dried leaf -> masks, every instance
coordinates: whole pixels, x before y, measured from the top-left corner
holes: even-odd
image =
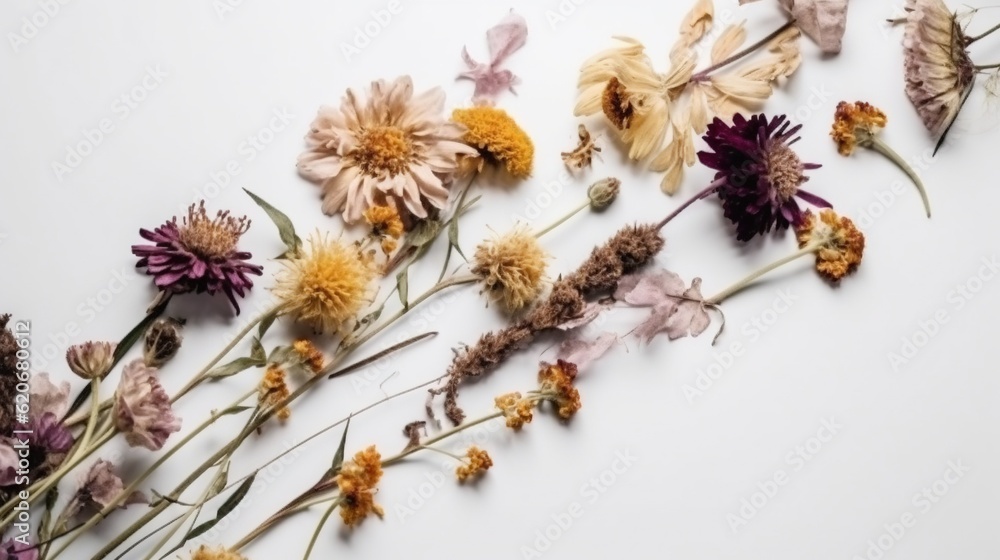
[[[591,363],[604,355],[618,340],[616,333],[604,332],[593,340],[575,339],[566,340],[561,344],[558,352],[557,359],[574,363],[580,372]]]
[[[566,331],[581,327],[590,323],[609,307],[609,303],[595,302],[588,302],[585,306],[583,312],[578,318],[572,319],[556,326],[558,330]]]
[[[277,258],[293,258],[299,254],[302,246],[302,242],[295,232],[294,226],[289,217],[247,189],[243,189],[254,201],[255,203],[263,209],[278,229],[281,241],[285,244],[287,251]]]
[[[657,333],[666,332],[670,340],[688,336],[696,337],[706,330],[710,322],[700,290],[702,280],[698,277],[693,280],[690,288],[686,288],[684,281],[676,274],[666,269],[650,273],[639,273],[620,285],[614,297],[636,307],[652,307],[652,311],[634,331],[639,338],[648,343]]]
[[[713,45],[711,52],[711,63],[714,65],[724,60],[734,53],[742,46],[746,39],[745,21],[738,24],[733,24],[726,27],[726,28]]]
[[[817,43],[823,53],[836,54],[840,52],[842,47],[842,41],[846,28],[846,23],[848,0],[779,0],[780,5],[791,14],[799,28]],[[740,0],[740,5],[758,0]]]
[[[467,48],[463,48],[462,57],[469,70],[458,75],[458,79],[469,79],[475,82],[474,98],[478,99],[495,97],[505,89],[515,93],[513,87],[519,80],[510,70],[499,70],[500,65],[512,54],[525,45],[527,36],[527,25],[525,19],[512,10],[500,23],[486,31],[490,57],[489,63],[477,63],[469,54]]]

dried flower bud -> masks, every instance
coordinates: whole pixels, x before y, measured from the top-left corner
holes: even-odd
[[[155,321],[147,330],[145,334],[143,354],[145,364],[150,367],[160,367],[174,357],[180,348],[183,338],[182,334],[183,320],[171,318],[163,318]]]
[[[72,346],[67,350],[66,356],[67,364],[72,371],[83,379],[103,378],[110,370],[114,360],[114,353],[117,346],[115,343],[90,341],[85,343]]]
[[[601,211],[605,209],[613,203],[619,193],[621,181],[616,178],[609,177],[596,182],[589,187],[587,193],[591,203],[590,208],[596,211]]]

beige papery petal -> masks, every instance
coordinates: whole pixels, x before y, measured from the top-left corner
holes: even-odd
[[[689,123],[694,132],[700,135],[704,133],[708,124],[714,116],[712,107],[710,106],[708,95],[705,89],[712,87],[701,83],[694,83],[689,88],[689,102],[690,106],[689,115]]]
[[[672,51],[689,47],[693,45],[704,36],[707,31],[712,27],[714,16],[714,4],[712,0],[698,0],[694,6],[688,13],[682,22],[679,31],[679,38]]]
[[[790,28],[773,40],[768,47],[770,55],[742,68],[740,72],[741,76],[750,79],[766,81],[772,81],[782,77],[787,77],[796,71],[801,62],[801,54],[799,46],[799,38],[802,34],[795,28]]]
[[[742,46],[746,39],[745,20],[738,24],[728,25],[713,45],[710,58],[711,64],[716,64],[724,60],[733,54]]]
[[[671,125],[671,139],[667,146],[651,161],[650,168],[655,171],[665,172],[661,182],[661,190],[667,194],[673,195],[678,191],[683,179],[685,167],[689,167],[695,163],[695,149],[691,130],[688,126],[681,129]]]

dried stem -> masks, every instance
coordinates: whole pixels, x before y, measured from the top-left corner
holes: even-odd
[[[868,140],[870,147],[874,150],[887,158],[908,175],[918,189],[920,195],[924,205],[927,217],[931,218],[931,210],[928,196],[924,184],[913,168],[896,152],[892,148],[876,137],[872,136]]]
[[[689,82],[697,82],[707,80],[711,73],[739,60],[754,52],[774,39],[795,25],[796,21],[793,19],[783,25],[775,31],[759,41],[721,61],[691,76]]]

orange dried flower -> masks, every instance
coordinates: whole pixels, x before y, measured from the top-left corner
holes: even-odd
[[[504,110],[485,105],[453,110],[452,120],[466,127],[467,130],[463,138],[466,143],[479,149],[480,153],[488,159],[500,163],[513,177],[524,179],[532,174],[534,154],[534,144],[528,135]]]
[[[381,456],[374,445],[356,453],[352,461],[345,462],[336,478],[341,498],[340,513],[345,525],[353,527],[365,519],[369,514],[373,513],[381,518],[385,515],[382,507],[375,503],[373,498],[376,487],[383,473],[381,462]]]
[[[191,556],[191,560],[246,560],[246,557],[222,547],[214,548],[210,548],[205,545],[201,545],[198,549],[193,552]]]
[[[306,339],[298,339],[293,344],[293,348],[310,371],[315,374],[319,373],[323,369],[325,360],[323,353],[310,341]]]
[[[489,468],[493,466],[493,461],[487,452],[475,446],[470,446],[465,454],[469,461],[467,465],[464,463],[456,469],[456,476],[460,482],[464,482],[469,479],[480,475],[486,472]]]
[[[521,429],[526,423],[530,423],[533,418],[534,401],[522,397],[521,393],[517,392],[513,392],[501,395],[495,398],[495,406],[501,410],[506,421],[506,426],[516,431]]]
[[[363,213],[364,217],[371,229],[370,235],[375,239],[379,240],[383,253],[390,254],[398,245],[397,241],[404,232],[404,225],[397,210],[391,206],[376,205],[371,207]]]
[[[803,222],[796,230],[797,238],[801,249],[811,245],[818,245],[815,268],[823,277],[835,282],[854,272],[861,263],[865,244],[864,235],[849,218],[837,215],[833,210],[825,209],[820,212],[818,217],[809,210],[803,217]]]
[[[285,371],[279,364],[269,364],[258,388],[258,400],[261,405],[271,407],[281,402],[291,394],[287,384]],[[285,420],[289,418],[290,414],[290,410],[286,405],[276,411],[276,416],[281,420]]]
[[[539,373],[540,392],[548,399],[552,401],[558,408],[558,415],[565,420],[570,419],[582,406],[579,392],[573,384],[577,374],[577,366],[572,363],[560,360],[555,364],[542,363]]]
[[[837,144],[841,155],[847,156],[852,154],[856,146],[866,147],[870,145],[873,137],[887,124],[887,116],[881,110],[866,102],[859,101],[854,103],[842,101],[837,106],[831,135]]]

